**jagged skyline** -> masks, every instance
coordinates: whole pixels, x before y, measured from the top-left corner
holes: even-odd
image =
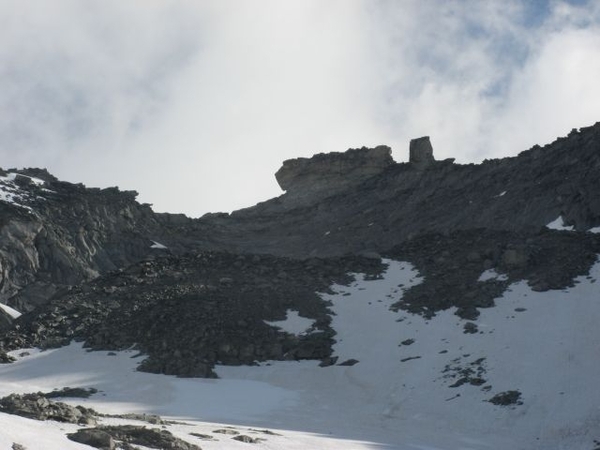
[[[191,216],[249,206],[280,193],[273,175],[285,159],[363,146],[391,145],[396,161],[407,160],[409,139],[431,134],[436,158],[456,157],[458,162],[476,162],[485,158],[514,155],[536,143],[545,144],[574,128],[600,121],[596,81],[600,75],[600,5],[592,1],[486,2],[434,1],[372,2],[363,1],[253,2],[81,2],[59,0],[41,4],[0,2],[1,71],[0,110],[5,121],[0,126],[0,167],[45,167],[60,178],[102,187],[114,185],[140,191],[140,201],[152,203],[157,211],[183,212]]]

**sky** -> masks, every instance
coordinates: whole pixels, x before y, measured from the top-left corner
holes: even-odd
[[[62,180],[100,187],[114,186],[139,192],[138,201],[152,204],[155,211],[183,213],[196,218],[207,212],[232,211],[283,194],[273,176],[284,160],[365,146],[390,145],[396,162],[407,161],[409,139],[429,135],[438,159],[453,157],[460,163],[476,163],[488,158],[514,156],[536,144],[544,145],[574,129],[600,122],[600,4],[591,0],[198,0],[107,0],[72,0],[24,1],[0,0],[0,168],[44,167]]]

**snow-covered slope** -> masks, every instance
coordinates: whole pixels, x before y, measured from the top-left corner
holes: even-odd
[[[557,449],[592,450],[600,436],[600,390],[596,389],[600,366],[597,350],[600,346],[600,263],[596,264],[588,276],[577,279],[575,287],[562,291],[532,292],[525,283],[514,283],[493,308],[483,310],[475,325],[469,327],[449,309],[429,319],[389,309],[404,289],[423,281],[409,263],[388,261],[389,267],[382,279],[366,281],[359,277],[351,286],[333,286],[334,294],[323,294],[334,313],[332,327],[337,331],[334,355],[338,357],[336,365],[320,368],[317,361],[270,362],[251,367],[218,366],[219,380],[186,379],[136,372],[135,367],[143,357],[132,350],[113,354],[105,352],[87,352],[78,344],[42,352],[35,350],[11,352],[18,360],[13,364],[0,366],[0,397],[15,392],[47,391],[67,386],[96,387],[100,392],[87,399],[73,399],[68,402],[94,408],[103,413],[153,413],[184,422],[167,428],[178,436],[207,449],[246,449],[249,444],[232,440],[233,434],[214,433],[226,424],[239,433],[263,439],[250,447],[258,449],[473,449]],[[32,449],[90,448],[67,440],[65,433],[78,429],[77,425],[40,422],[0,413],[0,448],[9,448],[14,441]],[[521,394],[516,403],[503,406],[488,402],[493,396],[511,390]],[[311,325],[290,310],[288,328],[301,332]],[[202,440],[191,432],[213,436],[214,440]],[[123,419],[105,419],[106,423],[123,423]],[[271,324],[286,329],[285,321]],[[267,428],[275,434],[255,431]]]

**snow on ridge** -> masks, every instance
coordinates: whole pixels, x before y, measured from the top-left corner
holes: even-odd
[[[572,231],[574,230],[574,226],[567,226],[564,224],[564,220],[562,216],[559,216],[553,221],[547,224],[546,227],[549,229],[557,230],[562,231]]]
[[[5,178],[9,180],[14,181],[15,180],[17,176],[28,178],[31,182],[39,186],[44,185],[46,182],[42,179],[23,174],[22,174],[15,172],[9,172],[6,177],[0,177],[1,178]]]
[[[15,182],[17,175],[27,178],[33,183],[39,186],[45,185],[45,181],[38,178],[32,177],[25,175],[11,172],[4,176],[0,176],[0,201],[14,205],[32,212],[32,208],[23,203],[36,198],[44,198],[35,196],[24,190]]]

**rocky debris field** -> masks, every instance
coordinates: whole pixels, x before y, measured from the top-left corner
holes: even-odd
[[[327,291],[332,283],[348,283],[351,279],[350,272],[361,272],[376,276],[385,268],[379,259],[357,257],[299,260],[266,256],[205,252],[181,257],[168,256],[130,266],[125,270],[114,272],[55,296],[40,310],[23,316],[15,321],[17,327],[2,338],[3,350],[35,346],[46,348],[65,345],[72,340],[85,341],[85,346],[95,350],[120,350],[134,346],[146,357],[138,368],[144,371],[185,376],[214,377],[213,364],[237,365],[269,360],[325,359],[329,357],[335,333],[330,326],[331,318],[327,303],[316,293]],[[315,320],[312,329],[300,335],[287,333],[264,322],[285,320],[287,310],[299,311],[300,316]]]

